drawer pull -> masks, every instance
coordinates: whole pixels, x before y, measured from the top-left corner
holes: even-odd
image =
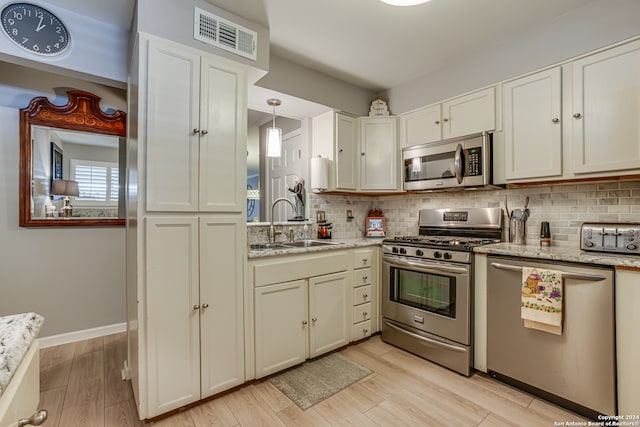
[[[367,300],[366,299],[368,298],[368,294],[363,294],[363,299]]]
[[[362,259],[363,264],[367,264],[368,263],[368,259],[367,258],[363,258],[365,259]]]
[[[305,320],[303,320],[302,323],[303,325],[307,325],[309,323]]]
[[[362,314],[364,318],[366,318],[368,314],[367,312],[363,312]]]
[[[363,276],[363,281],[364,281],[368,280],[368,276]]]
[[[363,329],[363,334],[367,335],[366,334],[368,333],[368,329]]]

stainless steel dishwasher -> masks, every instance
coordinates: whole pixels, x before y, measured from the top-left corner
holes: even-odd
[[[487,368],[492,377],[544,398],[590,418],[595,418],[599,414],[616,415],[615,327],[614,314],[614,269],[589,265],[510,257],[488,256],[487,294]],[[524,266],[561,271],[563,280],[563,318],[562,335],[557,335],[524,327],[524,322],[521,318],[522,270]]]

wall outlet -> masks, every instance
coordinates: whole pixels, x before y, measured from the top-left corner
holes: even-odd
[[[351,210],[347,210],[346,214],[347,220],[347,221],[351,221],[354,218]]]

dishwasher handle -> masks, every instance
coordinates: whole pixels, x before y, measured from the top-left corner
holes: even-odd
[[[579,273],[561,272],[563,278],[593,281],[599,281],[607,279],[605,276],[597,274]],[[491,266],[499,269],[518,272],[522,272],[522,266],[517,266],[506,264],[492,262]]]

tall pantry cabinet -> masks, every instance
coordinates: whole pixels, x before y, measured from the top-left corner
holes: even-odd
[[[129,96],[129,132],[127,157],[127,305],[129,353],[125,370],[131,377],[140,419],[151,418],[243,383],[245,378],[243,286],[246,255],[246,70],[242,65],[171,42],[139,33],[132,61]]]

